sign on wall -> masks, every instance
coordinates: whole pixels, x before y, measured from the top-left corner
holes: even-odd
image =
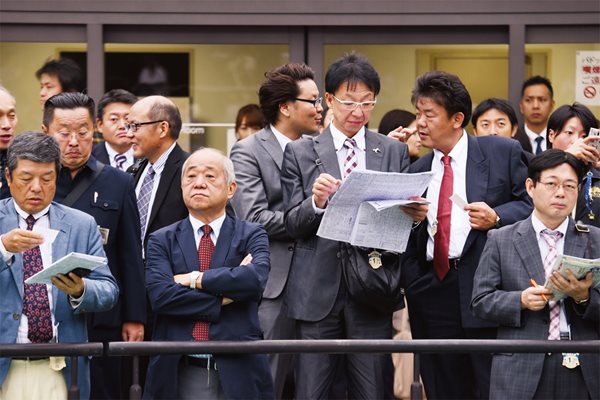
[[[576,51],[576,101],[589,106],[596,106],[600,105],[600,51]]]

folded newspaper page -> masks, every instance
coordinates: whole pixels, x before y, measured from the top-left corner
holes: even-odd
[[[568,270],[571,270],[578,279],[584,278],[588,272],[593,272],[593,280],[592,287],[597,286],[600,282],[600,259],[587,259],[566,255],[562,255],[557,258],[553,267],[553,271],[557,271],[566,277]],[[545,287],[553,290],[554,300],[560,300],[568,297],[563,293],[554,288],[548,279],[545,284]]]
[[[354,170],[346,179],[327,205],[317,235],[324,238],[346,242],[356,246],[369,247],[402,253],[406,249],[413,221],[398,206],[416,202],[409,198],[422,196],[430,182],[432,176],[431,172],[418,173],[412,174],[374,171],[366,170],[358,171]]]
[[[48,267],[33,275],[24,282],[27,284],[32,284],[39,283],[52,284],[51,278],[58,274],[67,274],[72,271],[75,271],[78,275],[82,276],[107,263],[107,259],[103,257],[94,256],[81,253],[72,252],[61,258]]]

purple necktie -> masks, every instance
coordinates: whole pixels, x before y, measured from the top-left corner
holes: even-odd
[[[23,313],[28,319],[28,339],[33,343],[45,343],[50,341],[53,336],[52,320],[46,284],[24,284],[24,290]],[[23,275],[24,281],[36,273],[43,269],[41,254],[39,246],[23,252]],[[27,230],[32,230],[33,226],[36,221],[32,214],[26,218]]]

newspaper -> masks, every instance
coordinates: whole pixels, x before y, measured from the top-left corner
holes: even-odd
[[[52,284],[51,278],[58,274],[67,274],[74,270],[79,270],[78,275],[84,275],[103,265],[106,265],[107,259],[103,257],[94,256],[75,252],[72,252],[58,260],[48,267],[33,275],[24,282],[27,284],[32,284],[39,283]]]
[[[571,270],[578,279],[583,279],[590,270],[593,274],[593,280],[592,287],[597,286],[600,282],[600,259],[587,259],[566,255],[561,255],[556,260],[552,270],[560,272],[563,276],[567,277],[567,271]],[[545,287],[551,289],[553,292],[553,299],[557,301],[567,297],[566,295],[553,287],[549,279],[545,282]]]
[[[338,190],[330,200],[323,216],[317,235],[324,238],[346,242],[357,246],[377,248],[401,253],[405,251],[413,221],[398,206],[417,202],[410,197],[420,197],[426,189],[432,177],[432,172],[417,173],[413,174],[373,171],[367,170],[358,171],[354,170],[346,179]]]

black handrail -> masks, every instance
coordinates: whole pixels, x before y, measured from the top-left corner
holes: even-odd
[[[79,392],[77,384],[77,356],[134,356],[133,384],[130,390],[130,399],[140,399],[142,395],[139,381],[138,357],[142,355],[175,354],[196,354],[200,353],[223,354],[312,353],[340,354],[345,353],[414,353],[414,380],[411,386],[411,399],[422,399],[422,386],[419,381],[420,353],[467,353],[474,352],[495,353],[499,352],[522,353],[560,353],[564,352],[575,353],[600,353],[600,340],[576,341],[516,340],[389,340],[273,340],[251,341],[161,342],[109,342],[104,345],[100,343],[38,344],[0,344],[0,357],[27,357],[70,356],[72,363],[72,383],[69,389],[69,399],[79,399]]]

